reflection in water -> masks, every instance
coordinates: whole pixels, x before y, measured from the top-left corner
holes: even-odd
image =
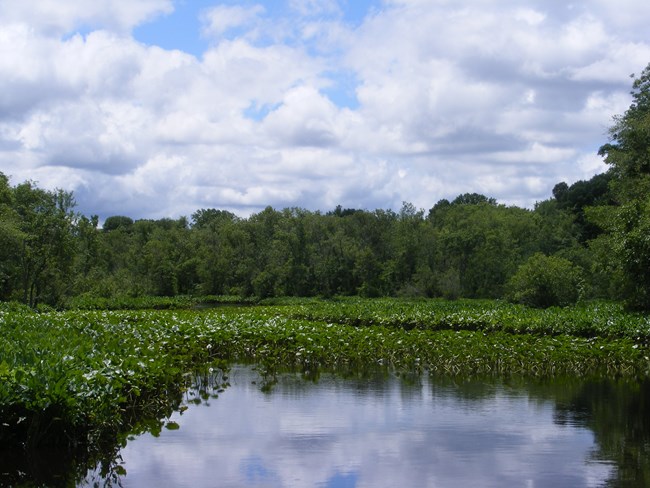
[[[363,379],[342,379],[324,375],[315,383],[302,380],[299,375],[281,375],[271,392],[263,393],[256,371],[241,365],[230,370],[231,387],[221,394],[170,418],[181,426],[179,430],[164,430],[158,438],[146,434],[130,442],[121,452],[127,474],[122,479],[123,486],[262,487],[447,487],[451,486],[496,487],[512,486],[551,487],[596,487],[621,477],[612,460],[619,461],[609,446],[598,445],[611,437],[596,425],[599,421],[593,398],[586,394],[580,403],[585,386],[577,381],[527,384],[522,381],[433,381],[424,377],[407,381],[381,375]],[[625,442],[627,432],[620,432],[613,438]],[[642,438],[649,439],[644,421]]]

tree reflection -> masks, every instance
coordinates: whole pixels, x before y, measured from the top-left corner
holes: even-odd
[[[583,425],[593,431],[599,450],[593,454],[597,460],[608,460],[616,464],[615,478],[609,480],[607,486],[616,487],[631,487],[650,486],[650,417],[647,410],[650,405],[650,381],[646,379],[641,381],[601,379],[578,383],[572,389],[572,395],[557,404],[556,422],[568,422]]]

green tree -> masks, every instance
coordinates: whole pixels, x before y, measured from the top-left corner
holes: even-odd
[[[312,277],[311,294],[320,295],[328,297],[337,294],[355,294],[353,271],[358,244],[347,230],[346,223],[347,216],[343,217],[329,213],[323,216],[314,214],[305,222],[308,266],[309,272]]]
[[[537,242],[536,249],[548,255],[554,254],[563,250],[575,248],[580,246],[578,230],[575,225],[575,217],[568,211],[561,208],[559,202],[554,198],[537,202],[534,209],[534,215],[537,227]]]
[[[232,245],[234,229],[238,220],[236,216],[230,212],[214,209],[200,209],[192,214],[192,222],[190,236],[194,246],[193,261],[197,277],[197,291],[202,294],[212,295],[228,293],[228,283],[234,279],[234,250]],[[191,266],[190,262],[185,266]]]
[[[94,215],[89,220],[86,216],[82,216],[78,219],[75,231],[75,238],[76,244],[73,271],[74,277],[74,285],[73,294],[80,294],[88,291],[93,285],[97,278],[96,271],[99,267],[99,243],[100,237],[98,229],[98,224],[99,220],[98,216]]]
[[[555,256],[547,256],[541,253],[536,253],[520,266],[517,271],[510,279],[507,286],[507,296],[510,301],[534,307],[546,308],[552,306],[565,306],[575,303],[580,297],[580,292],[582,284],[582,271],[569,260]]]
[[[372,212],[357,212],[344,218],[344,229],[351,238],[351,243],[354,249],[354,261],[352,278],[354,283],[354,288],[348,292],[354,294],[359,293],[366,296],[386,296],[394,293],[398,287],[396,286],[397,282],[396,270],[393,261],[395,257],[395,238],[394,230],[398,217],[392,210],[376,210]]]
[[[583,244],[595,238],[601,233],[602,229],[588,220],[585,214],[585,208],[594,206],[609,205],[614,203],[609,184],[612,179],[612,174],[608,172],[595,175],[588,181],[579,180],[570,186],[563,182],[556,185],[553,189],[553,194],[558,210],[565,211],[573,217],[576,238]]]
[[[429,221],[435,231],[434,237],[437,250],[436,262],[433,268],[439,280],[439,294],[450,297],[456,296],[494,298],[501,296],[506,282],[522,261],[536,250],[539,232],[535,215],[528,210],[501,205],[497,205],[483,199],[478,199],[479,203],[450,204],[445,201],[440,202],[429,211]]]
[[[74,233],[77,216],[71,211],[75,205],[72,193],[61,190],[49,191],[37,188],[33,182],[25,182],[13,188],[12,208],[19,232],[13,235],[19,237],[18,248],[15,253],[17,260],[17,279],[22,301],[31,306],[43,302],[55,305],[70,289],[72,280],[70,272],[75,252]]]
[[[123,229],[128,231],[133,225],[134,221],[130,217],[124,216],[111,216],[106,218],[102,227],[104,231],[111,231],[119,229]]]
[[[614,125],[609,129],[610,141],[599,148],[599,154],[605,157],[605,162],[610,165],[613,176],[612,188],[620,203],[638,199],[645,199],[650,193],[650,63],[638,77],[634,78],[631,93],[633,100],[627,111],[622,115],[614,116]]]
[[[17,279],[19,275],[19,269],[18,264],[20,259],[19,252],[22,243],[26,236],[22,231],[20,227],[20,220],[19,216],[13,207],[13,189],[10,187],[8,178],[4,174],[0,172],[0,300],[6,300],[11,299],[15,288],[18,286]]]
[[[484,195],[476,193],[465,193],[456,197],[451,203],[453,205],[476,205],[481,204],[496,205],[497,203],[496,199],[488,197]]]
[[[650,244],[648,240],[650,229],[650,63],[638,77],[634,79],[631,93],[633,102],[625,113],[614,118],[614,123],[610,130],[610,142],[600,147],[599,154],[605,157],[605,162],[611,166],[612,180],[610,187],[618,205],[610,211],[591,211],[591,219],[609,232],[608,239],[624,276],[625,293],[629,307],[650,310]]]
[[[234,214],[228,211],[211,208],[209,209],[202,209],[198,210],[192,214],[192,227],[198,229],[208,229],[206,228],[216,229],[224,223],[237,221],[238,219]]]

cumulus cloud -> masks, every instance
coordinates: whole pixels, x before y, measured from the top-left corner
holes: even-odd
[[[90,2],[32,2],[8,0],[0,4],[0,170],[17,182],[35,178],[42,186],[75,190],[82,211],[158,217],[188,214],[200,207],[219,207],[247,215],[268,205],[327,210],[338,204],[368,208],[398,208],[404,199],[424,208],[459,193],[478,191],[506,203],[528,206],[548,197],[556,182],[589,178],[604,167],[595,152],[605,142],[612,117],[629,106],[630,72],[640,72],[650,59],[650,38],[639,14],[649,8],[642,1],[626,0],[626,9],[601,0],[583,4],[550,4],[541,0],[463,3],[447,1],[390,0],[365,2],[365,17],[354,25],[344,19],[351,2],[324,0],[249,3],[245,5],[221,3],[198,13],[196,37],[209,36],[210,44],[200,56],[139,43],[132,28],[163,15],[175,16],[173,2],[165,0]]]
[[[136,2],[132,2],[121,0],[107,0],[99,2],[91,0],[67,0],[63,2],[56,0],[4,0],[0,5],[0,16],[3,20],[3,24],[15,23],[28,24],[32,29],[40,34],[60,36],[80,27],[91,28],[106,28],[126,32],[142,22],[152,19],[159,15],[173,12],[173,5],[172,0],[140,0]]]

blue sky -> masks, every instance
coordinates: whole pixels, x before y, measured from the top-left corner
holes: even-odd
[[[398,210],[405,200],[427,210],[439,200],[474,191],[496,198],[500,203],[529,207],[550,196],[556,182],[584,180],[606,169],[596,150],[605,142],[612,118],[629,107],[630,73],[639,73],[650,61],[650,3],[640,0],[594,0],[568,3],[537,0],[386,0],[364,1],[340,0],[221,1],[213,0],[105,0],[4,0],[0,7],[0,170],[16,184],[30,178],[43,187],[73,190],[81,212],[105,217],[116,214],[153,218],[189,215],[199,208],[221,208],[245,216],[269,206],[328,211],[336,206]]]
[[[146,44],[159,46],[168,49],[178,49],[194,55],[200,57],[210,45],[210,41],[201,33],[202,25],[201,17],[204,12],[217,4],[214,0],[181,0],[174,2],[174,11],[167,14],[161,14],[152,21],[143,24],[136,27],[133,32],[134,38]],[[379,8],[381,2],[370,0],[347,0],[338,4],[340,11],[325,16],[335,17],[353,26],[361,25],[365,16]],[[286,2],[280,1],[240,2],[236,1],[220,2],[224,5],[236,5],[245,6],[262,5],[267,16],[271,18],[293,18],[300,22],[301,16],[293,10]]]
[[[215,3],[211,0],[197,0],[193,1],[180,1],[175,3],[175,10],[168,14],[161,14],[156,20],[137,26],[133,33],[135,39],[149,45],[159,46],[165,49],[178,49],[198,57],[202,55],[209,45],[208,39],[201,35],[201,24],[200,15],[202,11]]]
[[[174,2],[174,11],[161,14],[151,21],[138,26],[133,30],[133,37],[138,41],[151,46],[157,46],[169,50],[177,49],[200,58],[215,41],[203,32],[205,25],[204,15],[217,3],[213,0],[181,0]],[[337,4],[335,9],[318,12],[311,18],[320,20],[327,19],[342,22],[352,29],[359,27],[367,16],[377,11],[382,4],[376,0],[347,0]],[[359,107],[355,96],[356,78],[353,71],[332,69],[327,75],[332,81],[333,85],[320,91],[338,106],[352,108]],[[252,2],[219,2],[223,5],[253,7],[260,4],[263,8],[263,17],[269,20],[278,19],[299,24],[305,22],[305,17],[288,3],[280,1]],[[268,114],[271,107],[258,107],[252,106],[248,113],[251,118],[258,119]],[[226,33],[227,38],[234,39],[246,33],[241,29],[234,29]],[[318,44],[305,42],[303,47],[312,51],[318,51]],[[311,2],[318,6],[320,2]],[[299,2],[306,5],[310,2]]]

